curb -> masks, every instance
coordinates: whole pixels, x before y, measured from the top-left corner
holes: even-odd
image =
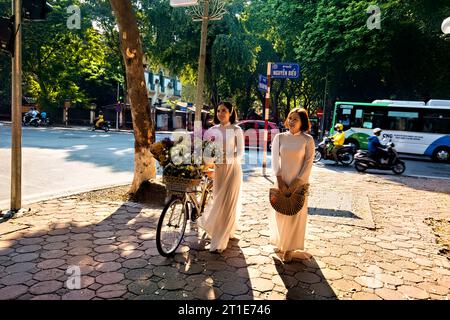
[[[29,205],[44,201],[48,201],[65,197],[78,195],[84,193],[97,191],[111,188],[123,186],[131,184],[131,182],[127,183],[120,183],[109,185],[104,186],[88,187],[86,189],[82,189],[63,192],[59,194],[49,195],[43,194],[39,194],[28,200],[22,200],[22,208]],[[0,211],[4,211],[9,210],[6,206],[0,204]],[[8,200],[4,202],[10,202]]]

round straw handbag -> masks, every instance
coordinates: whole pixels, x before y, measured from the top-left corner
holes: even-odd
[[[285,215],[291,216],[295,215],[303,208],[308,192],[309,188],[309,184],[304,184],[303,186],[299,187],[296,191],[292,193],[288,191],[282,192],[276,188],[270,188],[269,194],[271,206],[279,213]]]

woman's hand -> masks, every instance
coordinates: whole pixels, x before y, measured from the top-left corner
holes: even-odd
[[[293,193],[297,190],[299,186],[300,181],[298,178],[296,179],[290,184],[288,188],[291,193]]]
[[[282,180],[281,176],[277,176],[277,180],[278,188],[281,192],[285,192],[288,191],[288,187],[284,181]]]

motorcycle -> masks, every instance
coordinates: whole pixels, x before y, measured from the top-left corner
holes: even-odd
[[[99,126],[101,127],[96,126],[95,122],[93,128],[92,126],[92,131],[101,130],[106,131],[104,132],[108,132],[109,131],[111,126],[109,121],[105,121]]]
[[[327,151],[332,141],[329,137],[325,137],[322,142],[319,143],[315,149],[315,153],[314,160],[315,163],[322,159],[327,160],[335,160],[332,154]],[[344,165],[350,165],[354,159],[354,155],[356,151],[354,145],[344,145],[336,152],[338,162],[342,163]]]
[[[28,114],[28,113],[24,115],[22,121],[22,125],[25,126],[31,125],[31,121],[36,122],[37,119],[30,114]]]
[[[43,126],[49,126],[50,124],[50,119],[51,118],[47,117],[45,111],[34,116],[30,114],[24,114],[22,122],[23,126],[32,126],[36,127]]]
[[[395,174],[400,175],[405,171],[406,167],[404,162],[400,159],[398,154],[394,147],[395,147],[395,144],[391,142],[387,143],[388,161],[387,163],[381,163],[381,160],[378,161],[374,159],[368,151],[364,150],[358,150],[355,156],[355,169],[359,172],[363,172],[369,169],[388,170],[392,170]]]

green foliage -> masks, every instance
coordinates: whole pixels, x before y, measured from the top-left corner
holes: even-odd
[[[45,21],[24,21],[22,29],[23,33],[23,64],[24,94],[35,98],[43,109],[50,111],[63,104],[65,99],[69,99],[71,103],[86,106],[92,102],[103,103],[112,99],[115,85],[122,78],[118,56],[111,44],[105,36],[92,28],[92,18],[96,13],[86,1],[60,0],[56,1],[49,1],[53,7],[53,11]],[[66,12],[69,5],[78,5],[81,9],[81,29],[68,29],[67,20],[71,14]],[[7,73],[3,71],[6,64],[10,62],[6,54],[2,54],[0,58],[1,78],[10,77]],[[7,81],[0,83],[0,94],[10,93],[7,87]],[[100,10],[97,14],[104,14]]]

